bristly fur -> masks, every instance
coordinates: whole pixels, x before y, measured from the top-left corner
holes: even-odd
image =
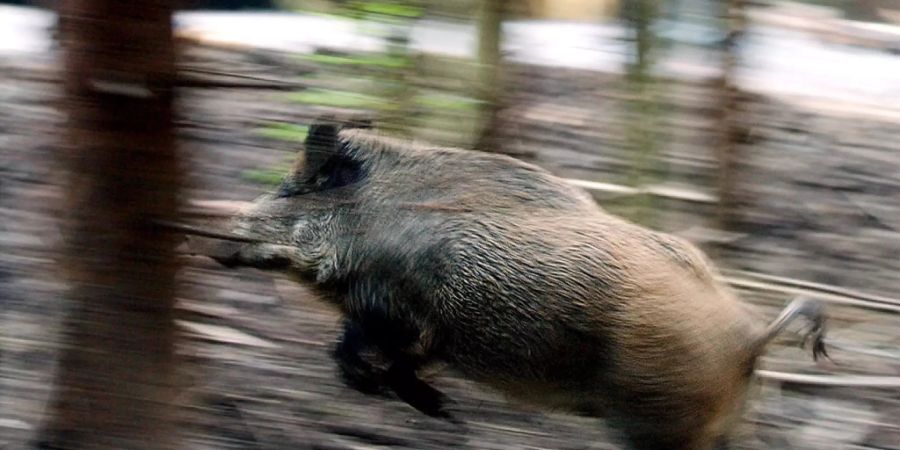
[[[644,228],[602,211],[588,194],[540,168],[505,156],[406,142],[361,129],[342,129],[333,123],[315,124],[293,173],[276,193],[264,195],[236,224],[232,233],[267,243],[247,243],[220,261],[268,268],[266,261],[290,262],[282,269],[314,287],[347,318],[345,334],[334,353],[347,383],[363,391],[381,384],[424,413],[446,418],[446,398],[415,376],[416,370],[433,361],[446,361],[473,379],[496,388],[518,401],[606,418],[634,450],[704,450],[726,434],[742,403],[767,331],[730,289],[716,281],[715,269],[699,249],[681,239]],[[366,348],[375,348],[392,363],[386,371],[375,368],[358,356]]]

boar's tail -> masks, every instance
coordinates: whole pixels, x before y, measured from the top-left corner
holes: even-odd
[[[812,341],[813,360],[818,360],[820,356],[828,357],[824,343],[824,338],[826,331],[826,322],[827,318],[824,302],[807,297],[800,296],[794,299],[765,330],[763,334],[756,342],[758,353],[762,352],[765,346],[786,329],[788,325],[801,316],[811,323],[801,343],[801,348],[805,347],[807,342]]]

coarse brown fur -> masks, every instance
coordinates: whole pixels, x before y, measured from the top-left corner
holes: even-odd
[[[430,361],[446,361],[466,375],[524,402],[608,419],[632,449],[707,449],[724,436],[744,400],[757,358],[769,337],[764,323],[726,286],[716,281],[713,266],[697,248],[678,238],[644,228],[606,213],[584,192],[540,168],[505,156],[416,144],[385,137],[365,128],[342,129],[328,122],[312,126],[305,151],[278,193],[264,195],[236,221],[233,233],[267,242],[222,244],[217,257],[222,263],[280,269],[315,287],[347,317],[347,333],[334,351],[346,380],[361,390],[375,390],[385,382],[403,399],[429,414],[441,416],[443,397],[413,374]],[[359,349],[372,345],[396,363],[383,374],[358,358]]]

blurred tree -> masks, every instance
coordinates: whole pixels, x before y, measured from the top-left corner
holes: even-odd
[[[633,186],[646,184],[651,176],[658,171],[655,165],[658,161],[658,157],[662,124],[659,118],[660,113],[659,87],[653,72],[658,43],[652,26],[660,14],[659,0],[627,0],[622,2],[622,14],[624,21],[630,25],[633,43],[632,56],[626,68],[626,89],[629,94],[626,99],[626,143],[633,157],[629,183]],[[634,209],[630,215],[632,219],[645,224],[649,224],[653,208],[653,198],[648,195],[635,196]]]
[[[615,14],[620,2],[619,0],[523,0],[521,6],[530,17],[551,20],[557,20],[594,21],[606,19]]]
[[[477,97],[480,102],[479,121],[480,130],[476,146],[477,150],[494,151],[498,148],[497,136],[501,125],[497,122],[502,89],[501,74],[502,55],[501,57],[502,24],[505,10],[505,0],[481,0],[478,16],[478,37],[479,41],[478,54],[478,78]]]
[[[62,263],[70,285],[66,295],[70,308],[63,326],[62,346],[52,398],[35,446],[44,449],[178,449],[175,434],[175,331],[173,317],[176,273],[179,265],[174,252],[175,236],[152,226],[155,220],[175,220],[181,179],[173,128],[173,109],[175,70],[172,25],[173,0],[65,0],[61,6],[67,22],[64,51],[67,127],[65,151],[59,156],[68,168]]]
[[[244,9],[248,10],[257,9],[274,9],[276,5],[274,0],[181,0],[180,4],[177,4],[178,9],[225,10],[240,10]]]
[[[633,34],[634,48],[633,57],[628,66],[627,74],[630,81],[642,84],[649,80],[655,47],[655,35],[652,29],[652,25],[659,15],[659,0],[629,0],[622,3],[623,19],[630,25]]]
[[[845,7],[848,18],[855,20],[876,22],[880,22],[884,20],[879,9],[879,4],[878,0],[858,0],[849,2]]]
[[[399,63],[394,68],[388,71],[383,81],[384,89],[384,96],[387,100],[387,106],[383,111],[381,123],[388,129],[402,135],[409,136],[412,123],[409,117],[413,115],[414,104],[417,88],[415,84],[416,61],[411,52],[410,45],[413,17],[405,17],[405,23],[395,26],[391,34],[387,35],[387,57]]]
[[[720,229],[731,229],[737,224],[739,212],[738,189],[739,174],[737,168],[741,147],[748,140],[748,132],[741,119],[740,93],[736,79],[739,57],[739,44],[745,28],[744,0],[728,0],[724,3],[723,22],[726,31],[721,50],[723,61],[722,71],[718,81],[720,104],[718,115],[719,122],[716,155],[719,164],[717,178],[717,193],[719,197],[717,219]]]
[[[413,101],[416,95],[414,77],[416,70],[416,61],[410,47],[412,29],[416,22],[424,13],[423,0],[376,0],[372,1],[352,0],[336,2],[335,13],[340,16],[355,20],[360,28],[374,33],[386,43],[386,50],[382,63],[372,67],[372,80],[379,88],[379,96],[382,101],[378,109],[378,122],[383,128],[400,135],[408,135],[413,114]]]

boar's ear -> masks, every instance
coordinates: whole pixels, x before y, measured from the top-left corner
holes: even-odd
[[[305,144],[305,151],[299,161],[294,175],[285,181],[279,191],[279,197],[286,197],[335,188],[351,184],[359,180],[362,176],[362,164],[346,152],[345,145],[338,139],[338,132],[343,127],[336,121],[329,118],[317,120],[310,126]]]
[[[327,115],[319,118],[310,125],[305,143],[306,153],[306,166],[311,167],[319,167],[326,160],[334,156],[344,150],[338,139],[338,132],[343,129],[373,129],[373,120],[369,117],[360,115],[348,117],[340,120],[333,116]]]
[[[317,170],[331,157],[340,150],[339,147],[338,137],[339,125],[334,121],[326,121],[321,119],[310,125],[305,143],[304,164],[304,172],[313,172]]]

